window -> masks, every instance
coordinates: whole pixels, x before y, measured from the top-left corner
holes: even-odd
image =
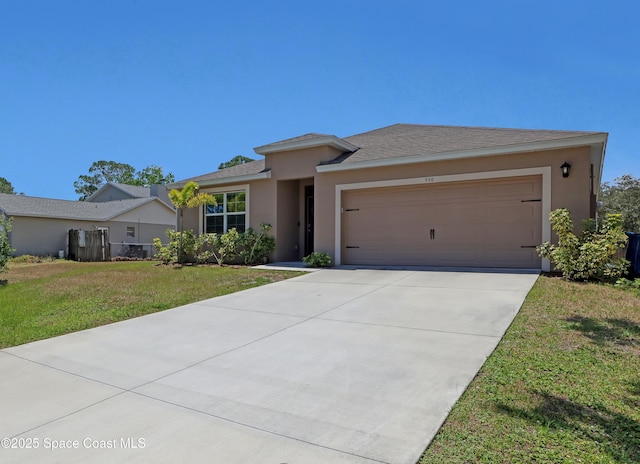
[[[135,227],[127,227],[126,230],[126,236],[129,237],[135,237]]]
[[[246,228],[246,191],[235,191],[233,192],[215,193],[212,195],[216,198],[217,205],[206,204],[204,208],[205,220],[205,232],[221,234],[225,233],[232,228],[236,228],[238,232],[243,233]]]

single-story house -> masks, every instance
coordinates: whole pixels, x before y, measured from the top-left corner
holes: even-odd
[[[57,256],[62,249],[67,256],[68,230],[73,229],[91,230],[108,228],[111,247],[111,257],[126,254],[132,246],[137,246],[139,251],[146,250],[147,256],[151,251],[151,245],[154,237],[166,238],[166,229],[176,227],[176,216],[175,209],[155,196],[121,199],[101,202],[85,201],[73,201],[34,197],[21,195],[0,194],[0,213],[13,218],[13,224],[10,239],[15,256],[27,254],[42,256],[48,255]]]
[[[538,257],[535,246],[553,237],[548,217],[551,210],[562,207],[569,209],[578,228],[583,219],[594,217],[608,133],[600,132],[513,129],[397,124],[347,137],[312,133],[260,146],[253,150],[264,159],[183,180],[172,185],[178,188],[191,180],[198,182],[202,191],[215,193],[219,206],[206,206],[185,213],[185,227],[201,232],[223,232],[232,227],[257,229],[264,222],[272,224],[277,246],[273,259],[279,261],[298,260],[313,251],[329,252],[335,264],[372,265],[413,265],[549,269],[549,262]]]
[[[145,198],[156,197],[163,201],[173,208],[168,195],[169,189],[163,185],[139,186],[110,182],[104,184],[95,192],[84,201],[91,202],[104,202],[122,200],[137,198]]]

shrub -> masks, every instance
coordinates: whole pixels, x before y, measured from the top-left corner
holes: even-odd
[[[303,257],[303,262],[309,267],[328,267],[332,264],[332,260],[331,256],[327,253],[323,252],[313,252],[307,256]]]
[[[169,239],[168,245],[164,246],[159,238],[154,238],[153,242],[156,252],[154,256],[165,264],[174,263],[178,262],[181,243],[182,241],[182,254],[188,259],[193,259],[195,254],[196,238],[192,230],[188,230],[181,233],[171,229],[167,229],[166,234]]]
[[[273,228],[270,224],[262,223],[260,233],[256,233],[253,229],[250,228],[240,236],[240,254],[244,263],[248,265],[263,264],[267,262],[269,254],[275,250],[276,243],[275,238],[266,234]]]
[[[218,235],[214,233],[204,233],[195,238],[195,248],[193,252],[195,262],[201,264],[209,262],[213,257],[219,265],[223,263],[220,257],[216,252],[216,246],[218,242]]]
[[[9,234],[12,228],[12,218],[7,218],[4,214],[0,213],[0,273],[5,271],[9,260],[14,250],[11,246],[9,239]]]
[[[216,246],[218,250],[219,257],[218,264],[221,264],[232,261],[238,256],[238,249],[240,242],[240,235],[234,227],[216,239]]]
[[[55,258],[51,256],[37,256],[27,254],[13,257],[10,260],[12,264],[33,264],[50,263],[55,261]]]
[[[632,280],[624,278],[621,278],[616,281],[614,287],[619,288],[626,290],[637,291],[640,295],[640,279],[638,278]]]
[[[154,245],[156,250],[155,257],[161,260],[164,264],[175,263],[179,261],[180,244],[182,241],[182,262],[188,262],[202,264],[214,261],[219,265],[236,262],[240,259],[246,264],[265,263],[269,253],[275,249],[275,239],[266,233],[272,228],[269,224],[262,224],[260,234],[250,229],[240,235],[235,228],[230,229],[227,233],[220,235],[213,233],[196,236],[190,229],[181,233],[170,229],[166,231],[170,242],[164,246],[159,238],[154,238]]]
[[[546,242],[536,248],[539,256],[549,259],[562,272],[564,277],[570,280],[614,280],[625,274],[629,263],[624,259],[617,257],[619,250],[625,246],[628,239],[622,228],[622,217],[618,214],[610,214],[603,220],[599,231],[593,221],[588,221],[583,234],[579,237],[573,234],[573,223],[567,209],[558,209],[551,212],[549,217],[553,229],[557,234],[559,239],[557,245]]]

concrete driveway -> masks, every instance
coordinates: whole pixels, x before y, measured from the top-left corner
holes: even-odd
[[[0,439],[0,463],[182,462],[286,464],[311,463],[415,463],[453,406],[502,337],[536,279],[538,274],[399,270],[355,270],[335,269],[311,273],[297,278],[102,327],[0,351]]]

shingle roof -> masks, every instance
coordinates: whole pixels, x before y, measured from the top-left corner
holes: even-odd
[[[0,210],[10,216],[45,217],[50,218],[103,221],[109,220],[152,201],[156,201],[156,198],[141,198],[98,203],[52,199],[18,195],[0,194]]]
[[[308,133],[303,135],[290,138],[265,145],[271,147],[276,147],[279,145],[284,145],[289,144],[295,142],[299,142],[307,140],[311,140],[330,136],[329,134],[313,133]]]
[[[151,197],[150,187],[138,186],[109,182],[108,184],[129,194],[135,198],[146,198]]]
[[[147,198],[151,197],[151,188],[149,187],[131,185],[112,182],[108,182],[98,188],[98,189],[85,200],[91,202],[103,192],[106,190],[111,188],[122,191],[133,198]]]
[[[276,148],[282,145],[284,149],[295,143],[327,138],[343,141],[358,148],[352,152],[347,152],[325,164],[340,165],[347,165],[369,161],[402,158],[417,156],[423,161],[425,156],[447,153],[456,153],[474,150],[495,149],[547,141],[561,141],[592,135],[607,135],[603,132],[497,128],[406,124],[396,124],[339,139],[334,136],[316,133],[309,133],[256,148],[257,153],[266,148]],[[257,174],[265,171],[264,159],[186,179],[172,185],[179,186],[188,181],[202,182]]]
[[[451,152],[499,147],[542,141],[558,140],[587,135],[603,134],[599,132],[517,129],[453,126],[442,126],[403,124],[396,124],[371,131],[343,138],[348,142],[361,148],[353,153],[339,158],[335,162],[344,163],[352,163],[380,159]]]
[[[265,170],[265,163],[264,159],[253,161],[238,165],[232,167],[190,178],[182,180],[172,185],[181,184],[191,181],[198,183],[217,179],[230,178],[254,174],[257,174]]]

